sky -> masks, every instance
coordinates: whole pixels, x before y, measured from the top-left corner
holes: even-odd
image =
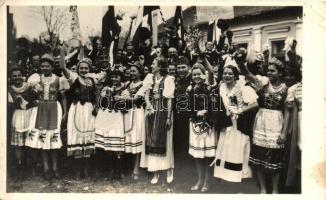
[[[14,23],[16,27],[17,33],[17,37],[26,36],[30,38],[28,39],[38,38],[40,33],[46,31],[45,23],[39,15],[34,12],[36,6],[10,6],[10,12],[13,13],[14,19]],[[102,20],[103,16],[107,10],[108,6],[77,6],[78,13],[82,36],[82,40],[85,41],[88,36],[92,34],[101,32]],[[125,13],[123,20],[119,22],[122,28],[123,32],[129,30],[130,20],[130,15],[137,15],[138,6],[115,6],[115,14],[119,11]],[[165,20],[173,16],[175,11],[175,6],[161,6],[161,10]],[[69,26],[67,26],[66,30],[62,34],[62,39],[69,39],[70,35]],[[161,21],[159,16],[159,18],[159,24]]]

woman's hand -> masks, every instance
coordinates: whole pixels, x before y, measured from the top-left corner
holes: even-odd
[[[155,111],[153,107],[150,103],[146,103],[146,110],[147,110],[149,115],[150,115],[154,114],[154,110]]]
[[[62,117],[62,123],[65,123],[67,120],[68,114],[66,113],[64,113]]]
[[[286,139],[286,134],[283,133],[278,137],[277,142],[280,146],[281,145],[285,143]]]
[[[171,118],[169,117],[168,116],[165,127],[168,131],[170,129],[172,125]]]
[[[197,116],[204,116],[207,112],[207,110],[200,110],[202,111],[197,111]]]
[[[239,115],[243,113],[243,110],[239,109],[234,106],[229,106],[228,108],[231,114],[234,115]]]

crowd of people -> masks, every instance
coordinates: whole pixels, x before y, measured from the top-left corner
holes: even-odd
[[[205,192],[209,190],[209,180],[211,176],[233,182],[240,182],[245,178],[256,176],[261,193],[267,193],[267,186],[271,179],[273,193],[278,193],[282,177],[286,186],[300,185],[300,171],[301,135],[300,130],[302,95],[301,67],[302,59],[296,52],[296,39],[289,37],[286,41],[284,62],[270,55],[270,49],[267,45],[262,52],[250,52],[233,44],[225,43],[226,38],[230,36],[229,32],[222,30],[218,43],[207,41],[205,49],[189,50],[187,45],[182,46],[166,43],[153,47],[154,53],[137,55],[132,44],[128,44],[126,49],[117,49],[114,64],[110,66],[108,58],[99,54],[86,54],[73,64],[65,58],[67,53],[61,48],[59,59],[50,54],[32,56],[31,68],[26,75],[26,66],[10,66],[8,90],[8,105],[10,125],[10,143],[15,149],[17,182],[23,181],[23,173],[30,169],[35,170],[41,154],[44,178],[49,181],[54,178],[60,178],[60,158],[57,150],[64,149],[66,156],[74,158],[73,170],[77,179],[90,177],[90,167],[94,166],[96,172],[103,170],[103,159],[110,167],[109,179],[123,180],[128,172],[134,182],[139,179],[141,168],[153,174],[149,183],[156,185],[163,175],[168,184],[178,180],[174,178],[175,158],[181,159],[190,155],[196,168],[197,180],[188,190]],[[97,49],[101,49],[100,38],[96,38]],[[214,167],[214,174],[209,173],[209,166]],[[127,173],[122,166],[131,166]]]

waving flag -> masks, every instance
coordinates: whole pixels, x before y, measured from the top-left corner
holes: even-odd
[[[177,35],[178,39],[182,39],[180,40],[184,41],[184,35],[185,29],[184,29],[182,13],[182,8],[181,6],[177,6],[176,9],[174,18],[173,23],[174,27],[175,26],[177,30]]]
[[[137,27],[133,36],[133,42],[132,40],[133,46],[137,49],[142,48],[143,44],[142,45],[143,42],[151,37],[155,31],[155,28],[157,29],[158,28],[153,26],[158,26],[156,21],[157,20],[153,20],[154,11],[159,9],[159,6],[144,6],[143,8],[139,10],[136,22],[136,27]],[[155,15],[154,18],[155,19]]]
[[[103,17],[102,22],[102,43],[103,47],[105,47],[108,53],[110,59],[110,63],[112,67],[114,62],[115,53],[117,49],[119,40],[120,27],[115,16],[114,6],[109,6],[108,10]]]

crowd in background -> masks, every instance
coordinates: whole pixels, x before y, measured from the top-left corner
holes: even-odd
[[[9,66],[8,77],[8,132],[9,144],[15,149],[15,159],[16,181],[21,182],[26,172],[33,172],[41,166],[45,180],[50,181],[54,178],[61,179],[60,168],[62,158],[67,156],[75,159],[71,170],[77,179],[93,176],[106,169],[103,165],[110,165],[109,178],[123,181],[128,174],[134,182],[139,179],[140,169],[144,169],[152,174],[150,184],[157,184],[161,177],[166,177],[166,183],[177,181],[174,177],[175,160],[190,156],[196,167],[197,180],[188,190],[205,192],[209,191],[209,177],[214,177],[233,182],[241,182],[243,178],[256,176],[261,193],[266,193],[268,183],[272,186],[272,193],[278,193],[280,185],[300,189],[301,121],[302,92],[301,69],[302,58],[296,52],[296,39],[288,37],[285,43],[285,62],[272,56],[270,47],[265,45],[262,52],[251,51],[238,47],[232,40],[232,31],[222,29],[219,41],[205,43],[205,47],[190,49],[189,45],[179,41],[172,34],[153,48],[146,38],[142,50],[136,49],[130,42],[125,49],[116,49],[112,66],[106,49],[102,46],[100,37],[94,37],[92,50],[83,52],[83,57],[78,56],[81,49],[75,48],[67,52],[63,49],[53,54],[33,55],[30,62],[23,66]],[[214,173],[210,175],[209,166],[214,167]]]

